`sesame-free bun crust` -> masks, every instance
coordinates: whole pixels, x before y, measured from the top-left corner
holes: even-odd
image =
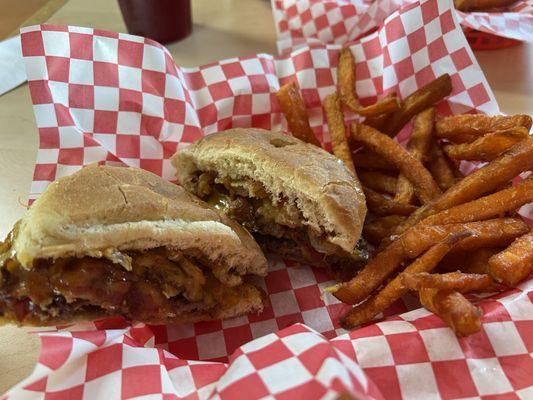
[[[330,242],[349,252],[353,251],[360,236],[366,212],[365,198],[359,182],[337,158],[320,148],[283,134],[255,128],[238,128],[208,135],[187,147],[178,151],[171,160],[177,169],[178,181],[187,189],[194,192],[198,171],[215,171],[220,177],[235,180],[246,178],[262,183],[273,198],[284,198],[298,206],[309,226],[320,232],[327,232]]]
[[[265,275],[267,268],[266,259],[250,234],[240,226],[183,189],[149,172],[135,168],[100,166],[93,165],[52,183],[41,196],[30,208],[20,222],[13,236],[13,249],[18,260],[24,268],[31,268],[34,260],[48,258],[100,256],[110,250],[141,250],[159,247],[167,247],[184,253],[193,252],[213,262],[217,269],[213,274],[233,287],[241,282],[240,276],[247,274]]]

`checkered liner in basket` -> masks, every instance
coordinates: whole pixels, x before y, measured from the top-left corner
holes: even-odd
[[[271,0],[278,37],[278,50],[283,53],[303,44],[324,43],[331,43],[342,44],[356,39],[382,25],[386,18],[401,7],[417,1],[415,0],[379,0],[371,1],[359,0]],[[456,11],[456,16],[461,26],[469,31],[474,30],[490,34],[485,40],[490,41],[492,35],[515,40],[533,42],[533,0],[522,0],[500,12],[466,12]],[[441,0],[442,4],[452,0]],[[499,40],[495,38],[493,42]]]
[[[256,282],[269,294],[265,312],[230,320],[179,326],[129,326],[118,319],[42,334],[43,349],[35,373],[8,393],[8,398],[42,399],[125,398],[144,395],[146,399],[217,398],[336,398],[338,393],[348,392],[359,398],[446,398],[504,394],[513,398],[531,396],[533,311],[530,284],[481,303],[486,313],[481,333],[459,340],[440,320],[409,300],[397,304],[385,313],[393,316],[412,308],[417,310],[347,333],[338,327],[338,318],[347,308],[328,295],[321,297],[321,290],[331,282],[322,270],[296,266],[271,258],[269,276]],[[84,28],[43,25],[26,28],[21,32],[22,47],[40,141],[30,199],[35,199],[51,182],[94,162],[139,166],[171,180],[175,176],[168,159],[176,149],[217,130],[238,126],[280,129],[283,123],[274,94],[282,83],[297,79],[310,111],[311,124],[318,137],[329,143],[319,102],[334,90],[338,45],[313,45],[279,58],[268,55],[226,60],[196,68],[177,68],[165,48],[144,38]],[[393,89],[405,96],[443,73],[450,73],[455,91],[441,107],[443,113],[476,110],[489,113],[499,112],[494,97],[447,3],[431,0],[404,7],[388,19],[380,30],[350,45],[357,58],[357,92],[368,102]]]

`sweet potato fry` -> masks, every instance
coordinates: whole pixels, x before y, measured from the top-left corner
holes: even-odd
[[[495,280],[509,286],[515,286],[530,275],[533,271],[533,230],[528,233],[518,238],[506,249],[490,258],[488,272]]]
[[[505,183],[511,180],[522,172],[533,169],[533,138],[528,138],[515,145],[505,153],[482,168],[465,177],[439,197],[432,202],[421,207],[415,212],[401,225],[395,230],[395,234],[400,234],[421,220],[428,216],[466,202],[476,199],[485,194],[491,192]]]
[[[475,333],[479,331],[481,327],[481,322],[480,318],[482,314],[481,310],[468,301],[463,295],[455,291],[441,291],[437,289],[428,288],[420,290],[419,294],[420,302],[429,310],[440,317],[454,332],[458,336],[467,336]]]
[[[405,219],[405,217],[400,215],[390,215],[375,219],[367,223],[363,227],[363,237],[368,241],[374,245],[379,245],[383,238],[389,236],[395,227]]]
[[[337,82],[339,94],[342,103],[351,109],[356,108],[360,106],[355,93],[356,77],[355,78],[356,71],[355,58],[349,48],[342,48],[339,54],[337,73]]]
[[[446,139],[454,143],[470,143],[488,133],[498,131],[522,127],[529,131],[531,128],[532,120],[530,116],[525,114],[509,115],[499,115],[469,114],[455,115],[443,118],[435,123],[435,136],[442,139]]]
[[[502,289],[502,285],[498,285],[489,275],[485,274],[464,273],[460,272],[453,272],[442,274],[431,274],[426,272],[412,273],[404,272],[399,275],[404,286],[410,290],[417,291],[425,288],[429,288],[441,290],[453,290],[462,293],[466,293],[475,291],[486,292],[496,291]]]
[[[410,138],[407,144],[407,151],[416,159],[423,162],[428,152],[431,141],[435,113],[434,108],[431,107],[418,114],[414,117],[413,130]],[[414,188],[410,181],[401,173],[398,179],[397,191],[394,200],[400,203],[412,204],[415,199],[415,195]]]
[[[320,143],[314,134],[309,124],[309,121],[305,105],[299,91],[298,86],[295,82],[291,82],[282,86],[276,94],[281,109],[287,121],[289,129],[292,135],[308,143],[321,147]]]
[[[372,127],[376,129],[381,131],[387,120],[390,116],[394,110],[393,111],[383,114],[378,115],[373,117],[366,117],[364,121],[364,124]],[[383,102],[386,100],[390,99],[397,98],[397,94],[395,93],[391,93],[381,100]],[[402,103],[398,100],[400,107]]]
[[[397,168],[413,185],[415,193],[420,200],[425,203],[439,196],[441,191],[429,172],[420,161],[416,159],[395,141],[387,136],[376,130],[363,124],[359,124],[353,123],[351,131],[354,140],[363,144],[371,150],[385,158]]]
[[[489,133],[477,139],[471,143],[455,144],[445,145],[443,148],[444,152],[451,158],[457,160],[466,160],[489,161],[494,159],[518,142],[528,137],[528,129],[521,127]]]
[[[373,170],[390,171],[395,171],[395,167],[390,163],[377,154],[365,148],[365,149],[360,150],[353,154],[353,161],[356,169],[365,168]]]
[[[378,116],[374,117],[366,117],[363,123],[368,126],[370,126],[376,129],[381,131],[381,130],[385,124],[387,119],[391,116],[390,112],[389,114],[382,114]]]
[[[400,107],[400,103],[398,99],[394,96],[387,96],[373,104],[366,106],[361,106],[355,109],[352,109],[353,111],[362,116],[371,117],[390,114],[401,108]]]
[[[464,264],[461,270],[462,272],[469,273],[488,274],[488,260],[495,254],[499,252],[504,248],[500,247],[484,247],[486,248],[481,248],[470,251],[466,251],[462,254],[468,255],[468,262]]]
[[[501,251],[501,248],[493,247],[481,248],[474,250],[460,252],[456,251],[447,254],[439,264],[438,271],[442,273],[460,271],[465,273],[484,274],[488,274],[488,260],[495,254]]]
[[[430,226],[418,225],[413,229],[406,232],[398,238],[405,251],[405,258],[410,259],[415,257],[440,240],[448,234],[456,233],[463,230],[467,230],[472,233],[472,236],[459,243],[455,246],[454,251],[461,251],[472,250],[487,247],[499,247],[509,245],[516,238],[528,232],[529,228],[527,224],[519,218],[496,218],[490,220],[473,222]]]
[[[452,89],[450,76],[445,74],[414,92],[402,101],[401,108],[397,111],[393,113],[386,123],[383,132],[390,136],[395,136],[411,118],[425,109],[435,104],[451,93]]]
[[[351,394],[347,392],[343,393],[341,393],[337,398],[336,396],[335,400],[359,400],[359,398],[357,397],[355,397]]]
[[[356,176],[356,173],[347,139],[345,133],[345,128],[343,115],[341,109],[340,101],[337,93],[335,92],[325,97],[323,105],[331,137],[332,143],[333,154],[342,161],[348,169]]]
[[[455,8],[461,11],[498,11],[500,8],[509,6],[517,2],[514,0],[454,0]]]
[[[524,127],[528,132],[531,128],[532,120],[530,116],[525,114],[511,115],[497,115],[467,114],[455,115],[443,118],[435,123],[435,136],[441,139],[446,139],[454,143],[470,143],[488,133],[510,129]]]
[[[529,131],[532,125],[532,118],[528,115],[498,116],[489,116],[481,114],[471,115],[473,114],[462,114],[443,118],[436,123],[435,130],[436,137],[446,139],[455,143],[469,143],[488,133],[501,130],[506,130],[519,127],[522,127]]]
[[[389,277],[400,265],[404,260],[413,259],[448,236],[465,231],[469,232],[473,235],[455,245],[456,250],[471,250],[483,247],[495,247],[504,246],[510,243],[517,237],[529,231],[528,225],[523,221],[517,218],[499,218],[491,220],[475,222],[434,226],[435,225],[418,225],[407,231],[397,239],[388,244],[385,249],[377,254],[352,280],[336,285],[329,290],[336,297],[343,302],[349,304],[355,304],[365,299]]]
[[[378,314],[383,311],[408,291],[403,285],[399,276],[392,280],[380,291],[374,296],[359,304],[353,308],[342,318],[341,323],[344,328],[349,329],[370,321]],[[418,272],[428,272],[434,269],[445,254],[449,252],[456,243],[469,236],[469,232],[460,232],[460,233],[448,236],[447,238],[431,247],[425,254],[418,258],[405,269],[405,272],[413,273]]]
[[[387,198],[371,189],[367,187],[363,186],[363,190],[365,194],[368,209],[373,213],[377,215],[388,215],[392,214],[403,215],[409,215],[413,213],[418,207],[408,204],[399,203],[391,199]]]
[[[456,183],[460,174],[455,166],[447,159],[442,150],[435,140],[433,140],[430,149],[429,154],[428,169],[443,192],[447,190]]]
[[[356,69],[354,56],[349,48],[343,48],[339,54],[339,59],[337,71],[337,79],[340,98],[343,104],[356,113],[363,116],[372,117],[393,112],[400,108],[399,102],[396,96],[388,96],[379,101],[374,104],[364,107],[360,105],[355,92],[356,82]]]
[[[498,216],[506,212],[515,210],[528,203],[533,202],[533,176],[530,176],[516,185],[467,203],[464,203],[432,215],[421,221],[421,224],[436,225],[465,222],[478,221]]]
[[[396,191],[397,183],[397,178],[391,176],[380,172],[358,169],[357,171],[357,175],[362,183],[367,187],[379,193],[384,193],[394,195]]]

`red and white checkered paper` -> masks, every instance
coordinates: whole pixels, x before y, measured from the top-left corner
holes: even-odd
[[[410,297],[385,312],[390,319],[347,333],[338,326],[338,318],[347,308],[321,289],[333,283],[322,269],[302,267],[271,257],[268,277],[256,280],[269,296],[264,313],[222,321],[175,326],[131,326],[117,319],[42,334],[42,354],[34,374],[7,393],[7,398],[41,399],[126,398],[143,395],[145,399],[218,398],[334,398],[345,391],[363,399],[479,397],[493,395],[503,398],[526,398],[531,395],[533,307],[531,303],[533,282],[482,303],[486,315],[481,333],[459,340],[438,318],[424,310]],[[168,160],[175,150],[206,134],[236,126],[284,129],[275,94],[281,84],[297,79],[309,110],[313,129],[326,145],[330,145],[320,103],[334,88],[339,45],[312,45],[278,58],[268,55],[230,59],[197,68],[177,68],[165,48],[148,39],[86,28],[44,25],[24,28],[20,36],[40,141],[30,199],[34,199],[53,181],[93,162],[133,165],[149,170],[170,180],[175,174]],[[430,0],[400,9],[376,32],[350,45],[357,61],[357,91],[365,103],[394,90],[405,96],[445,72],[452,76],[453,93],[440,107],[440,113],[475,111],[498,114],[498,106],[448,4]]]
[[[414,0],[271,0],[278,37],[278,50],[282,54],[303,44],[311,45],[315,43],[329,43],[343,44],[359,38],[381,26],[387,18],[395,11],[409,4],[418,1]],[[520,0],[519,2],[498,12],[466,12],[456,11],[456,17],[466,33],[472,47],[476,49],[482,49],[504,47],[517,41],[533,42],[533,0]],[[445,4],[453,0],[439,0]]]

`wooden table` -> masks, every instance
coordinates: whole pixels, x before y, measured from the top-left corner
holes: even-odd
[[[194,33],[183,41],[168,46],[177,64],[187,66],[199,65],[227,57],[244,56],[260,52],[275,53],[275,32],[270,9],[270,2],[266,0],[193,0]],[[27,85],[24,85],[0,97],[0,234],[2,238],[8,233],[12,225],[23,214],[32,176],[37,146],[37,134]],[[533,113],[531,98],[533,91],[533,78],[532,74],[533,46],[529,44],[496,51],[480,52],[476,54],[504,113]],[[11,326],[0,328],[0,394],[30,373],[38,354],[38,339],[24,330]],[[116,2],[105,0],[71,0],[49,19],[49,23],[88,26],[122,32],[126,30]]]

